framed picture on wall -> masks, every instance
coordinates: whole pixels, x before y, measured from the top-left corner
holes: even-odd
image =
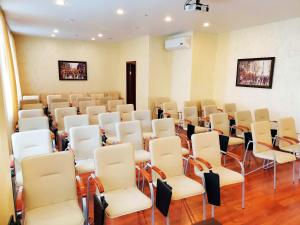
[[[236,82],[236,86],[248,87],[261,88],[267,88],[271,89],[272,87],[274,69],[275,61],[275,57],[267,57],[265,58],[256,58],[242,59],[238,59],[237,68]]]
[[[87,80],[87,62],[83,61],[66,61],[60,60],[58,61],[59,75],[59,80]]]

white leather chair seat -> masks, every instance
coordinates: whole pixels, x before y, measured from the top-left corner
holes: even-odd
[[[238,183],[242,183],[244,181],[244,177],[239,173],[232,170],[226,168],[222,166],[218,166],[220,167],[215,167],[212,169],[214,173],[215,173],[219,174],[220,180],[220,185],[221,187],[224,186]],[[197,170],[196,175],[203,178],[204,172],[208,172],[208,170],[204,171],[201,171]]]
[[[281,146],[281,150],[282,150],[293,153],[293,152],[300,153],[300,144],[293,144],[295,145],[290,145],[282,147]]]
[[[43,207],[36,208],[32,210],[26,211],[25,220],[25,225],[83,225],[84,223],[84,218],[76,200],[70,200],[72,201],[68,201],[56,204],[51,205],[47,205]]]
[[[244,139],[239,138],[235,137],[231,137],[230,136],[228,145],[230,146],[231,145],[235,145],[244,144],[244,142],[245,144]]]
[[[108,217],[113,218],[125,215],[150,208],[152,205],[152,201],[137,188],[135,187],[130,187],[130,188],[113,191],[103,193],[105,194],[105,198],[108,204],[108,206],[106,210],[106,213]]]
[[[186,155],[190,154],[190,151],[186,148],[182,147],[181,149],[182,153],[182,155]]]
[[[152,132],[143,132],[143,138],[145,139],[149,139],[155,136],[154,135]]]
[[[276,157],[276,162],[280,164],[283,163],[291,162],[296,160],[296,157],[293,155],[292,154],[279,151],[273,150],[269,150],[259,153],[255,153],[254,155],[259,158],[270,160],[274,160],[274,152]]]
[[[198,195],[204,193],[205,191],[202,185],[201,184],[186,176],[182,175],[181,176],[177,176],[171,177],[166,180],[168,184],[172,187],[172,200],[177,200],[186,198]]]
[[[83,160],[80,160],[76,161],[76,165],[75,166],[76,170],[79,174],[91,172],[95,170],[94,159],[87,159]]]
[[[149,152],[145,150],[136,150],[135,153],[135,161],[136,163],[145,162],[150,160],[150,152]]]
[[[210,130],[208,128],[199,126],[195,126],[195,133],[202,133],[207,132]]]

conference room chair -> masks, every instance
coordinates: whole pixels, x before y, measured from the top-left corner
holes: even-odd
[[[232,146],[238,147],[241,145],[245,143],[243,138],[230,136],[230,124],[227,113],[214,113],[210,115],[211,130],[217,131],[220,134],[218,135],[223,135],[229,137],[228,146],[230,147],[234,147]]]
[[[205,106],[213,105],[217,105],[216,104],[215,100],[211,99],[201,99],[200,104],[201,102],[201,107],[203,110]]]
[[[86,101],[79,101],[79,107],[78,105],[79,111],[79,113],[82,114],[86,114],[87,112],[86,113],[86,108],[92,106],[96,106],[96,104],[95,100],[88,100]]]
[[[38,109],[43,109],[43,104],[41,103],[34,103],[30,104],[23,104],[21,109],[23,110]]]
[[[150,166],[152,173],[153,184],[156,186],[158,178],[162,180],[167,182],[168,185],[172,187],[172,201],[183,200],[184,202],[186,198],[195,196],[202,195],[203,209],[202,207],[203,219],[207,218],[206,217],[206,203],[205,192],[204,188],[202,184],[188,177],[184,173],[184,168],[182,162],[181,142],[179,137],[173,136],[175,137],[170,137],[162,138],[151,140],[150,144],[151,164]],[[193,165],[198,167],[201,171],[203,169],[201,165],[192,159],[190,157],[190,162],[193,162]],[[166,219],[169,225],[169,214]]]
[[[116,91],[109,91],[104,93],[105,95],[105,97],[109,97],[113,100],[117,100],[121,99],[121,97],[120,92]]]
[[[220,187],[222,187],[235,184],[242,183],[242,208],[246,207],[244,203],[245,199],[245,177],[244,168],[242,164],[239,159],[239,157],[230,152],[225,152],[220,150],[219,135],[216,131],[210,132],[192,135],[192,140],[193,158],[196,160],[200,158],[199,162],[202,163],[203,167],[206,168],[204,171],[200,171],[197,167],[194,167],[194,173],[204,181],[204,173],[207,173],[210,168],[213,172],[218,174],[220,179]],[[234,171],[223,166],[221,162],[222,154],[224,154],[234,159],[236,163],[240,166],[241,171],[239,172]],[[203,160],[200,159],[205,160],[203,165]]]
[[[201,103],[200,101],[192,100],[190,101],[184,101],[184,107],[196,107],[197,109],[197,115],[200,116],[201,116]]]
[[[24,105],[29,104],[35,104],[40,103],[39,100],[33,99],[25,99],[27,100],[22,99],[20,102],[21,109],[22,107],[23,109]]]
[[[181,116],[182,118],[181,112],[178,111],[177,104],[176,102],[166,102],[162,104],[163,116],[165,118],[173,118],[176,125],[181,125]]]
[[[218,106],[214,105],[207,105],[202,108],[203,110],[203,114],[202,118],[201,118],[204,123],[205,128],[206,127],[210,127],[210,114],[219,113],[222,111],[216,107]]]
[[[300,154],[300,149],[299,138],[296,129],[295,121],[294,118],[290,117],[285,117],[287,118],[283,118],[279,119],[278,124],[278,132],[277,137],[276,137],[279,142],[279,149],[285,152],[291,153],[295,155],[296,158],[298,158]],[[300,168],[299,170],[299,179],[300,177]]]
[[[23,97],[22,95],[22,100],[35,100],[36,102],[40,102],[40,98],[39,95],[24,95]]]
[[[75,178],[74,158],[71,152],[60,152],[55,154],[50,154],[28,157],[23,160],[22,167],[24,179],[23,194],[24,208],[22,225],[29,225],[85,225],[85,220],[83,214],[78,202],[77,191],[77,185],[80,191],[81,200],[84,193],[84,186],[77,176]],[[81,202],[85,204],[85,200]]]
[[[159,115],[158,114],[159,110],[162,110],[162,104],[166,102],[168,102],[171,100],[167,97],[156,97],[158,98],[154,98],[153,101],[154,102],[153,115],[154,118],[159,118]]]
[[[277,134],[277,128],[278,126],[277,121],[274,120],[272,121],[271,122],[269,110],[266,108],[262,108],[260,109],[256,109],[254,112],[255,122],[267,121],[270,122],[271,127],[271,131],[274,142],[272,143],[277,146],[279,146],[278,145],[275,138]]]
[[[234,120],[235,116],[235,112],[237,111],[236,106],[236,104],[234,103],[228,103],[224,104],[224,112],[227,113],[230,120]]]
[[[145,148],[142,134],[142,130],[140,121],[125,121],[127,122],[122,122],[116,123],[116,130],[117,140],[122,143],[130,143],[133,145],[135,152],[134,150],[135,161],[137,164],[141,163],[145,163],[149,161],[150,159],[150,155],[149,151],[146,151]]]
[[[54,119],[55,117],[55,109],[58,108],[64,108],[69,107],[69,103],[67,99],[60,99],[61,101],[54,102],[55,99],[53,99],[53,100],[48,106],[48,112],[50,116]]]
[[[184,128],[186,131],[188,124],[195,126],[195,128],[194,132],[196,133],[200,133],[209,131],[209,129],[205,127],[199,126],[199,119],[202,119],[198,117],[198,111],[197,107],[193,106],[189,107],[185,107],[184,106],[182,116],[183,114]]]
[[[152,124],[151,115],[151,111],[149,110],[140,110],[136,111],[132,111],[132,120],[136,120],[140,121],[142,129],[143,137],[145,139],[149,139],[153,137]]]
[[[53,99],[57,99],[62,98],[62,95],[60,94],[56,94],[54,95],[47,95],[46,100],[47,98],[47,103],[48,107],[50,103],[51,104]]]
[[[121,105],[117,105],[116,107],[116,111],[120,113],[121,119],[121,121],[131,121],[132,119],[132,113],[134,110],[134,105],[132,104],[123,104]]]
[[[106,107],[104,106],[89,106],[86,108],[86,112],[88,115],[90,124],[93,125],[99,124],[98,123],[98,115],[101,113],[105,113],[106,111]]]
[[[251,130],[252,116],[250,111],[237,111],[239,112],[235,112],[235,121],[236,125],[234,127],[236,130],[236,136],[239,137],[244,138],[244,132],[250,132]]]
[[[64,117],[66,116],[77,115],[77,111],[76,107],[66,107],[62,108],[56,108],[54,112],[55,118],[54,122],[53,120],[53,125],[58,131],[58,133],[60,133],[64,132],[65,128],[64,123]]]
[[[116,112],[116,109],[117,105],[122,105],[123,103],[124,105],[123,100],[108,100],[107,102],[107,106],[108,112]]]
[[[89,184],[95,184],[98,190],[97,195],[99,199],[104,196],[108,206],[105,210],[105,216],[112,219],[152,208],[151,219],[151,224],[154,225],[154,195],[151,175],[145,170],[136,166],[134,156],[135,152],[132,145],[128,143],[113,145],[102,147],[101,150],[96,150],[94,154],[95,162],[95,174],[92,174],[89,180]],[[136,184],[136,170],[142,174],[147,180],[149,184],[151,199],[139,190]],[[90,196],[90,191],[88,187],[88,201]],[[136,224],[135,220],[131,223]]]
[[[82,94],[76,93],[78,94],[70,94],[69,97],[69,101],[72,107],[78,107],[77,102],[77,98],[80,98],[85,96]]]
[[[66,135],[69,135],[70,131],[71,128],[74,127],[85,126],[89,125],[89,121],[88,116],[87,114],[83,114],[81,115],[69,115],[64,117],[64,123],[65,131]]]
[[[276,189],[276,178],[277,180],[276,174],[277,164],[281,164],[293,162],[293,180],[294,182],[295,164],[296,158],[293,154],[280,151],[276,150],[274,150],[272,143],[271,129],[270,124],[268,121],[264,121],[260,122],[255,122],[251,124],[251,128],[253,140],[253,155],[256,157],[264,160],[263,166],[252,171],[250,172],[253,172],[259,169],[264,168],[269,168],[269,164],[273,166],[274,174],[274,182],[273,187],[275,191]]]
[[[96,101],[96,105],[99,106],[105,106],[107,109],[108,103],[108,101],[113,99],[109,96],[105,96],[107,97],[98,98]]]
[[[120,122],[121,121],[119,112],[109,112],[107,113],[102,113],[98,115],[99,126],[101,130],[102,135],[105,135],[107,138],[106,144],[113,144],[118,142],[116,131],[116,127],[115,124]]]
[[[82,97],[77,97],[76,100],[76,106],[78,109],[79,111],[79,106],[81,101],[90,101],[93,99],[90,97],[84,96]]]
[[[75,159],[76,164],[75,167],[77,174],[85,174],[94,171],[94,151],[99,148],[101,147],[100,135],[99,128],[97,125],[86,125],[88,126],[72,127],[70,130],[69,138],[70,144],[70,150],[74,153]]]
[[[39,116],[41,117],[35,117],[19,119],[18,122],[18,126],[19,132],[33,130],[45,129],[49,129],[49,124],[48,117],[44,116]]]
[[[18,111],[18,115],[19,119],[27,118],[36,117],[44,116],[44,111],[41,109],[33,109],[29,110],[20,110]]]
[[[52,147],[51,138],[51,134],[49,129],[44,129],[42,130],[36,130],[28,131],[13,133],[11,138],[12,140],[13,155],[15,168],[16,180],[16,185],[19,186],[23,185],[23,178],[21,164],[23,159],[29,156],[41,154],[49,153],[54,151]]]

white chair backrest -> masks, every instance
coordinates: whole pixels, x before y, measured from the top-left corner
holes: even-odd
[[[172,118],[164,118],[162,119],[156,119],[152,120],[152,126],[154,137],[158,137],[158,138],[174,136],[176,135],[175,130],[175,126],[174,119]]]
[[[132,145],[128,143],[123,144],[111,145],[103,147],[99,150],[95,150],[95,172],[96,176],[100,178],[104,187],[105,191],[112,191],[121,189],[123,190],[132,187],[136,186],[135,166],[134,151]]]
[[[214,114],[210,114],[210,118],[211,128],[213,131],[214,129],[222,131],[224,136],[229,136],[230,127],[229,127],[230,125],[227,113],[212,113]]]
[[[48,117],[44,116],[39,116],[41,117],[35,117],[19,119],[18,124],[19,130],[20,132],[25,131],[32,130],[49,129],[49,124]]]
[[[64,124],[64,117],[67,116],[73,115],[77,115],[77,108],[75,107],[67,107],[63,108],[56,108],[55,111],[55,120],[57,124],[57,127],[58,131],[63,131],[65,129]]]
[[[272,145],[272,140],[271,131],[270,122],[266,121],[261,121],[263,122],[254,122],[251,124],[251,128],[252,136],[254,142],[253,147],[253,153],[259,153],[267,150],[271,150],[268,147],[260,144],[257,144],[257,142],[262,142],[270,145],[271,147]]]
[[[171,100],[167,97],[157,97],[159,98],[155,98],[154,103],[155,103],[155,107],[160,108],[162,108],[162,104],[166,102],[168,102]]]
[[[254,112],[255,118],[255,122],[265,121],[269,121],[270,123],[270,119],[269,110],[267,108],[263,108],[261,109],[256,109]]]
[[[50,102],[51,104],[53,99],[62,98],[62,95],[58,94],[60,95],[47,95],[47,103],[49,106]]]
[[[192,106],[190,107],[184,107],[183,110],[183,119],[186,120],[190,121],[192,125],[197,126],[198,126],[198,110],[196,106]]]
[[[278,131],[277,135],[280,137],[288,137],[296,139],[298,139],[298,137],[295,122],[294,118],[290,117],[285,118],[279,119],[278,123],[278,127],[277,131]],[[279,140],[279,148],[284,147],[290,144],[285,141],[281,140]]]
[[[117,105],[116,107],[116,111],[119,112],[120,112],[121,120],[124,121],[131,121],[132,119],[132,113],[134,110],[134,105],[132,104],[124,104],[120,105]]]
[[[134,147],[135,150],[140,150],[144,149],[143,143],[143,139],[140,121],[126,121],[128,122],[124,122],[116,123],[116,130],[118,141],[122,142],[123,143],[131,143]]]
[[[73,127],[84,126],[90,125],[89,124],[88,116],[87,114],[84,114],[80,115],[75,115],[65,116],[64,118],[64,122],[65,132],[69,133],[71,128]]]
[[[35,117],[39,117],[44,115],[44,113],[42,109],[32,109],[30,110],[20,110],[18,111],[18,115],[19,119],[28,118]]]
[[[38,102],[40,101],[39,95],[26,95],[22,97],[22,100],[34,100]]]
[[[217,113],[219,112],[216,105],[206,105],[208,106],[204,106],[203,109],[203,114],[204,116],[208,116],[213,113]]]
[[[168,113],[170,114],[172,118],[177,119],[179,118],[178,112],[177,103],[172,101],[173,102],[165,102],[162,104],[162,108],[164,113]]]
[[[69,97],[69,101],[73,107],[78,107],[77,102],[77,98],[83,97],[83,94],[70,94]]]
[[[117,105],[121,105],[123,104],[123,100],[108,100],[107,103],[108,111],[112,112],[116,112],[116,109]]]
[[[120,113],[118,112],[114,112],[110,113],[102,113],[98,115],[99,125],[101,129],[103,129],[108,137],[115,137],[116,135],[116,129],[115,124],[120,122]]]
[[[140,110],[136,111],[133,111],[132,114],[132,119],[135,120],[139,120],[141,123],[142,131],[145,132],[152,132],[152,126],[151,115],[151,111],[149,110]]]
[[[215,101],[212,99],[202,99],[201,102],[201,107],[203,110],[205,106],[214,105],[216,105]]]
[[[82,115],[83,114],[87,113],[86,110],[87,107],[92,106],[96,106],[96,104],[95,100],[89,100],[85,101],[79,101],[79,111]]]
[[[52,146],[50,134],[50,130],[45,129],[43,130],[38,130],[19,132],[12,134],[12,141],[13,153],[15,161],[15,167],[16,171],[17,181],[21,181],[20,180],[18,176],[22,176],[22,175],[18,173],[22,173],[21,168],[21,163],[23,159],[29,156],[42,154],[49,153],[53,151]]]
[[[69,107],[69,103],[68,101],[64,101],[62,102],[53,102],[48,105],[48,109],[51,114],[51,115],[55,116],[55,109],[58,108],[64,108]]]
[[[224,104],[224,112],[226,112],[229,116],[234,117],[236,110],[237,112],[236,108],[236,104],[234,103],[226,103],[228,104]]]
[[[72,127],[70,130],[70,135],[69,133],[70,141],[70,146],[73,151],[74,151],[75,159],[78,160],[93,159],[94,155],[94,151],[101,146],[100,141],[100,136],[99,127],[96,125],[87,125],[89,126]]]
[[[251,127],[252,119],[251,112],[249,111],[239,111],[235,113],[235,121],[236,125],[239,125],[247,127],[250,131]],[[241,132],[238,128],[236,131],[237,136],[238,135],[242,135],[242,130]]]
[[[181,146],[181,142],[179,137],[175,136],[174,137],[170,137],[162,138],[151,140],[150,145],[149,143],[151,158],[151,165],[156,166],[159,168],[166,174],[167,178],[184,175],[182,160]],[[155,180],[158,177],[154,171],[152,174]]]
[[[34,103],[32,104],[26,104],[22,105],[22,109],[24,110],[35,109],[43,109],[43,104],[41,103]]]
[[[22,165],[23,174],[24,180],[24,196],[26,200],[25,211],[39,208],[45,206],[73,200],[77,201],[77,193],[75,177],[74,158],[71,152],[66,151],[53,154],[48,154],[36,156],[29,157],[23,160]]]
[[[89,117],[90,124],[98,124],[98,116],[100,113],[104,113],[106,112],[106,108],[103,104],[103,106],[88,106],[86,109],[86,111]]]
[[[96,99],[103,98],[104,97],[104,93],[92,93],[88,95],[94,100],[98,100]]]
[[[107,104],[109,100],[112,100],[112,98],[108,96],[106,97],[98,98],[96,101],[96,105],[102,106],[106,106],[106,108],[108,104]]]

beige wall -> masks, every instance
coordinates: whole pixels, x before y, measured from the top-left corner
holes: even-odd
[[[246,109],[252,110],[262,107],[266,107],[270,109],[271,115],[271,119],[278,119],[279,117],[292,116],[296,119],[298,128],[300,130],[300,91],[299,93],[300,82],[299,78],[300,72],[300,28],[300,18],[269,24],[222,34],[218,36],[218,48],[217,52],[214,88],[214,97],[218,100],[220,105],[226,102],[235,102],[239,110]],[[265,89],[238,87],[235,86],[236,76],[236,71],[237,59],[242,58],[265,57],[270,57],[272,56],[276,57],[273,85],[273,89]]]
[[[17,53],[17,57],[19,66],[20,80],[23,94],[33,93],[54,92],[87,92],[113,90],[121,90],[123,86],[120,75],[120,54],[118,44],[103,43],[88,41],[82,41],[58,39],[34,37],[28,36],[15,35],[15,41]],[[70,60],[87,61],[88,81],[59,81],[58,72],[58,60]]]

